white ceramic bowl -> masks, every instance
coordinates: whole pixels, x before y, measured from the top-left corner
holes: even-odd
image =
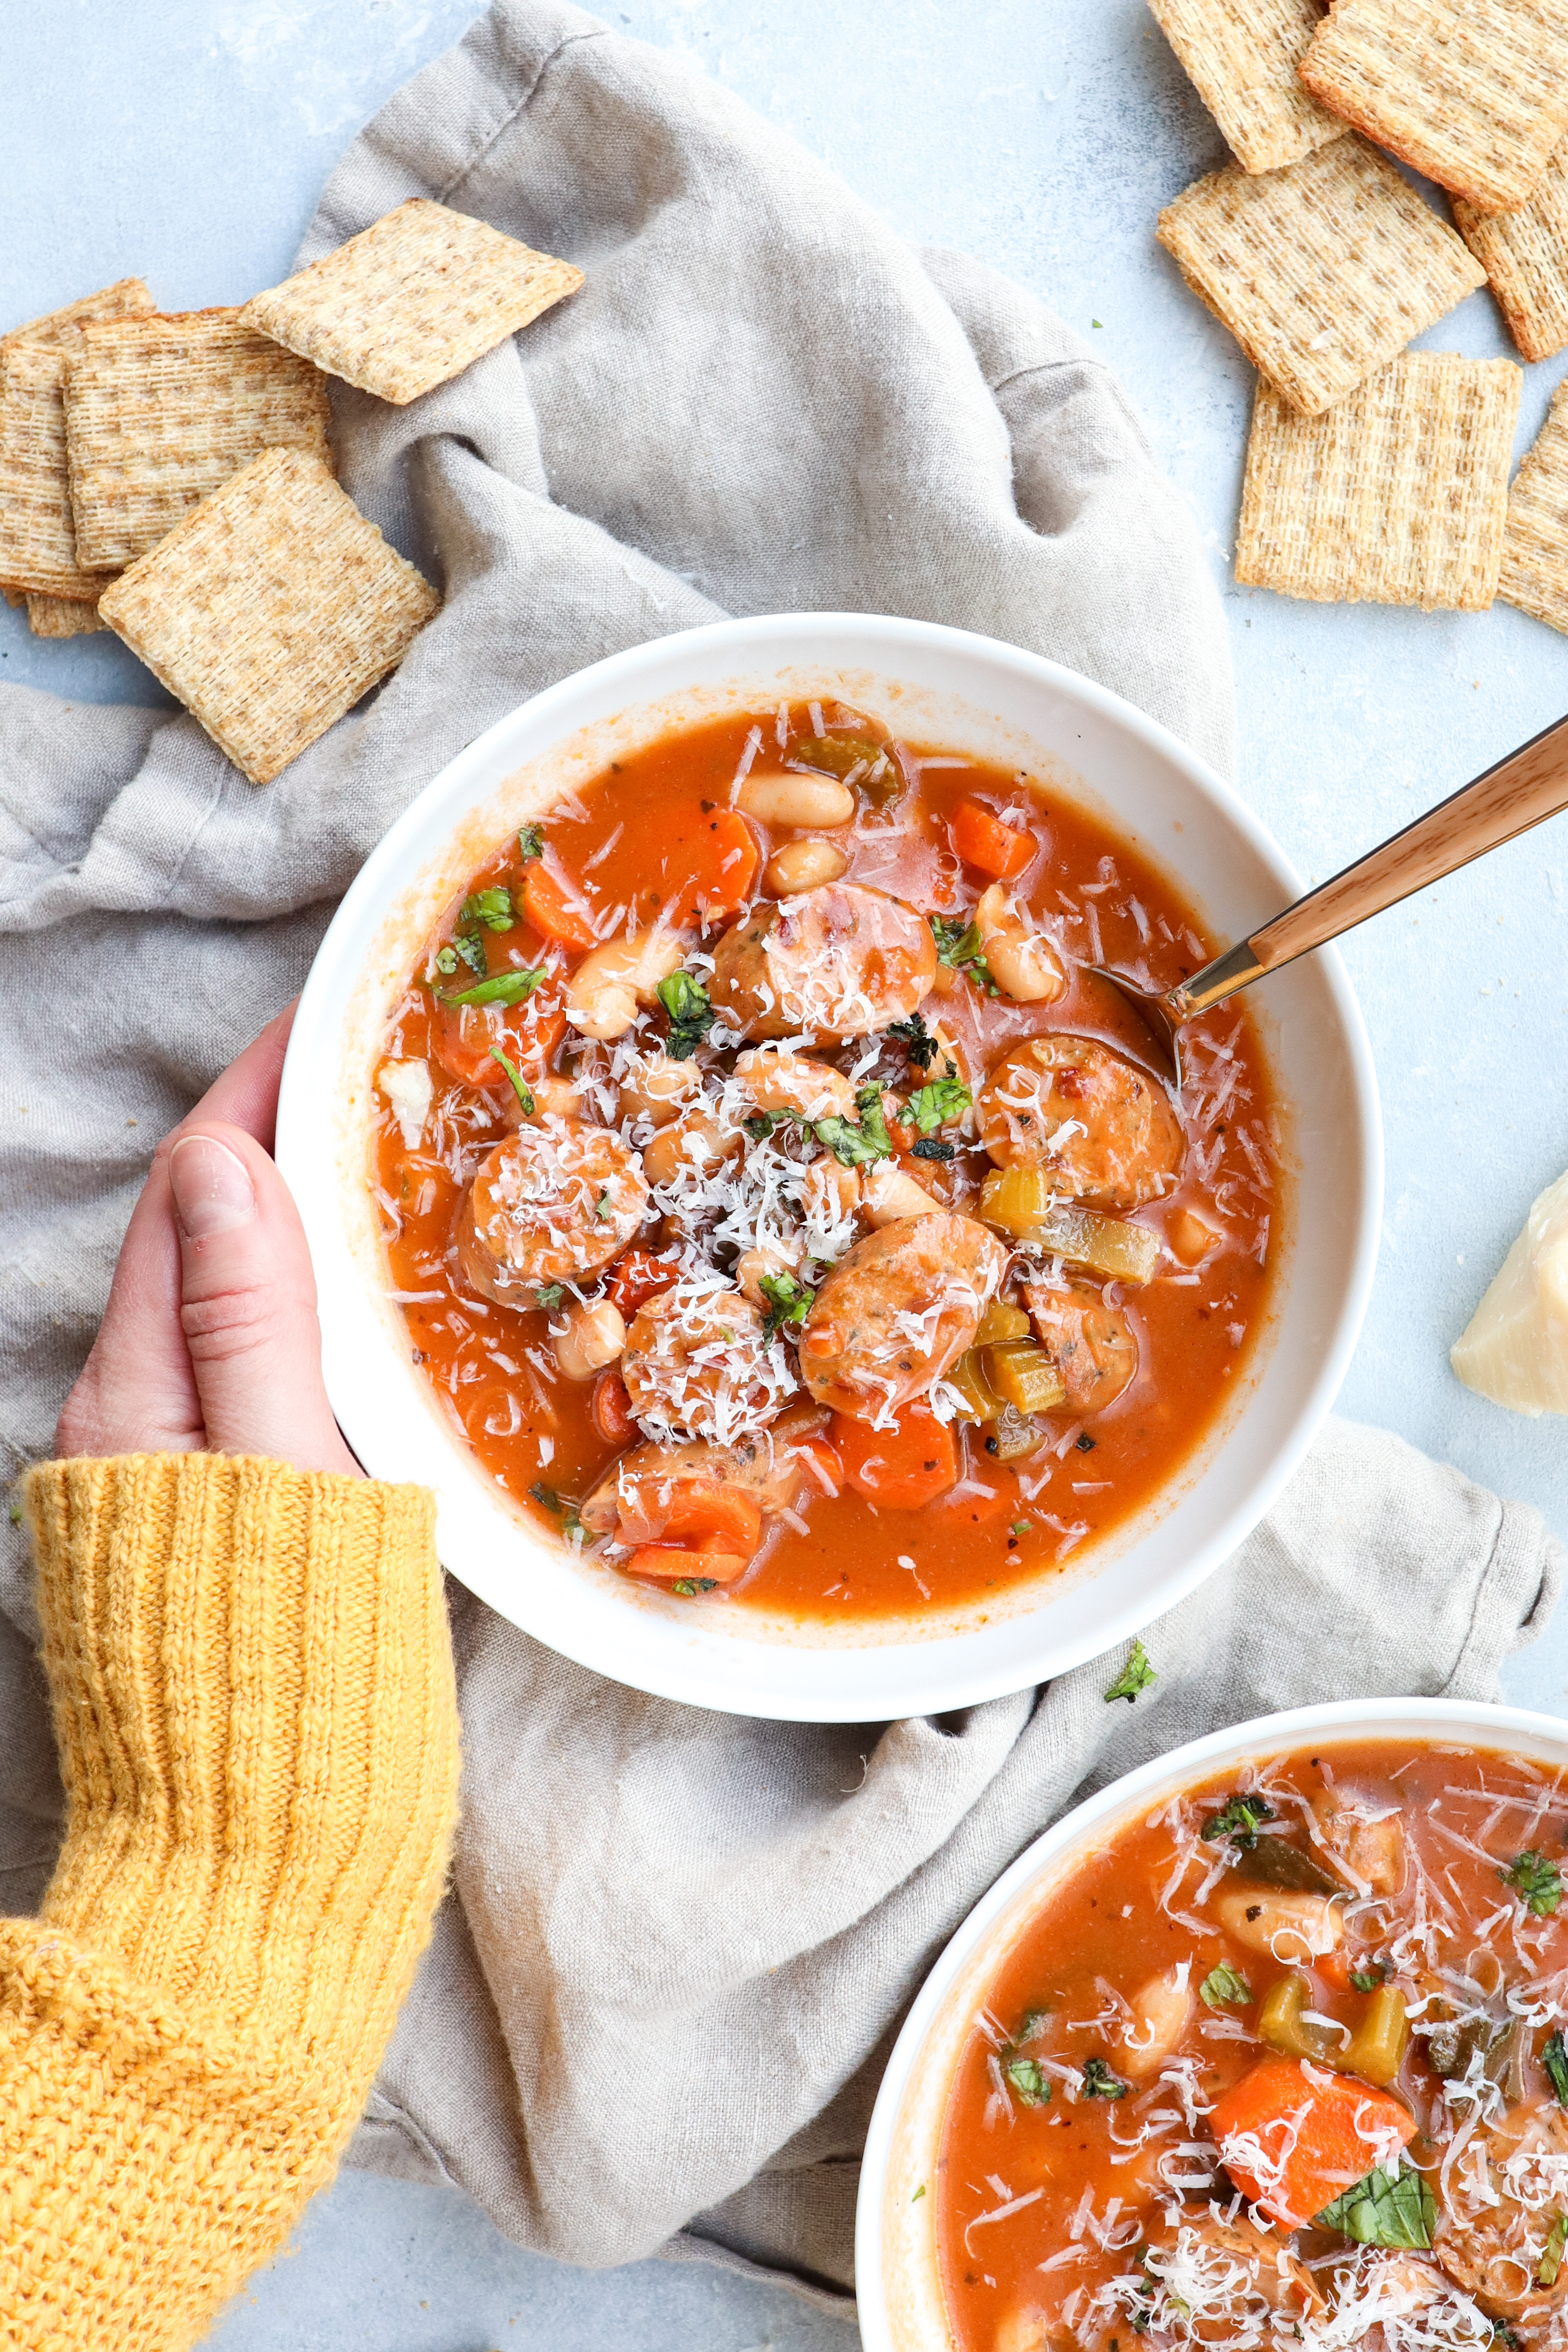
[[[916,2192],[933,2182],[951,2084],[977,2006],[1042,1903],[1090,1848],[1103,1845],[1124,1824],[1145,1817],[1183,1787],[1250,1759],[1338,1741],[1388,1738],[1463,1742],[1562,1767],[1568,1763],[1568,1723],[1540,1714],[1462,1701],[1377,1699],[1333,1703],[1274,1714],[1189,1743],[1117,1780],[1069,1812],[1024,1852],[984,1897],[947,1945],[913,2006],[888,2063],[869,2128],[857,2202],[856,2284],[862,2352],[952,2352],[937,2258],[936,2196]]]
[[[288,1052],[278,1122],[277,1157],[305,1218],[319,1286],[327,1388],[350,1443],[372,1474],[428,1484],[437,1496],[442,1560],[491,1606],[567,1656],[650,1693],[747,1715],[800,1720],[878,1720],[961,1706],[1045,1679],[1128,1636],[1193,1590],[1247,1536],[1301,1460],[1337,1391],[1364,1313],[1381,1213],[1381,1141],[1373,1069],[1358,1013],[1338,958],[1326,951],[1275,977],[1255,1000],[1270,1053],[1297,1181],[1276,1269],[1271,1324],[1253,1341],[1245,1379],[1207,1445],[1147,1512],[1039,1581],[944,1616],[805,1629],[742,1607],[685,1601],[566,1556],[512,1507],[439,1415],[393,1305],[366,1175],[374,1074],[385,1023],[430,927],[500,838],[615,758],[685,720],[827,693],[871,709],[903,732],[1029,767],[1047,786],[1136,836],[1222,939],[1240,937],[1299,893],[1298,877],[1231,790],[1176,740],[1112,693],[1018,648],[940,626],[887,618],[816,614],[736,621],[659,640],[607,659],[534,698],[474,742],[426,787],[369,858],[329,927],[305,989]]]

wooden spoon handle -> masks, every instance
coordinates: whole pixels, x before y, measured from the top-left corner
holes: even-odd
[[[1568,807],[1568,717],[1549,728],[1358,861],[1301,899],[1249,939],[1259,970],[1271,971],[1336,937]]]

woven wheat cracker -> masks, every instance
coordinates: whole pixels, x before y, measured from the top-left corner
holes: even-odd
[[[1392,166],[1359,138],[1346,137],[1278,172],[1253,177],[1233,164],[1191,185],[1159,215],[1157,233],[1194,289],[1227,325],[1260,372],[1294,405],[1312,415],[1329,408],[1484,281],[1482,266]]]
[[[1556,152],[1527,205],[1513,212],[1481,214],[1462,198],[1454,198],[1454,213],[1462,235],[1482,265],[1517,347],[1529,362],[1549,357],[1568,344],[1568,144]]]
[[[1568,384],[1567,381],[1556,390],[1541,432],[1520,468],[1510,497],[1498,594],[1560,631],[1568,633]]]
[[[1297,68],[1322,16],[1316,0],[1148,0],[1151,10],[1243,168],[1251,174],[1280,168],[1344,134],[1345,124],[1317,103],[1302,87]]]
[[[149,311],[152,299],[142,280],[128,278],[27,323],[0,339],[0,577],[17,591],[93,597],[105,576],[85,572],[77,554],[69,499],[62,391],[66,362],[87,323]]]
[[[413,199],[281,285],[253,299],[241,313],[246,322],[329,373],[392,404],[403,404],[451,377],[582,284],[582,273],[575,266],[532,249],[484,223],[426,199]]]
[[[123,566],[149,551],[193,508],[267,447],[293,446],[327,456],[329,408],[326,384],[317,371],[241,321],[235,309],[125,320],[84,327],[65,383],[70,489],[79,562],[92,567]]]
[[[1364,601],[1457,610],[1484,610],[1496,594],[1508,499],[1507,480],[1522,375],[1513,363],[1416,352],[1400,356],[1324,415],[1309,418],[1291,409],[1267,383],[1259,383],[1248,455],[1234,571],[1238,582],[1313,601]]]
[[[395,552],[337,484],[326,462],[312,451],[267,450],[192,512],[103,594],[100,615],[175,695],[253,783],[268,782],[399,662],[440,601],[417,570]]]
[[[29,627],[33,635],[48,638],[64,638],[103,631],[107,626],[99,614],[97,599],[84,600],[28,593],[26,599]]]
[[[1568,0],[1339,0],[1315,33],[1300,68],[1302,83],[1326,107],[1484,212],[1515,208],[1527,201],[1568,124]]]

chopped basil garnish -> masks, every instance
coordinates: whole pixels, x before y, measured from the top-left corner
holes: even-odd
[[[1004,2063],[1003,2073],[1013,2090],[1025,2105],[1033,2107],[1048,2103],[1051,2095],[1051,2085],[1037,2060],[1019,2056]]]
[[[933,916],[929,919],[936,947],[938,963],[966,972],[982,987],[995,993],[995,986],[985,957],[982,939],[977,921],[964,922],[962,919]]]
[[[1205,1822],[1201,1833],[1205,1842],[1218,1842],[1228,1838],[1244,1850],[1255,1847],[1259,1824],[1277,1818],[1274,1809],[1262,1797],[1255,1795],[1239,1796],[1230,1799],[1222,1809]]]
[[[514,927],[515,916],[511,891],[503,885],[485,888],[469,898],[463,906],[459,920],[460,929],[470,931],[481,927],[495,932],[505,932]]]
[[[928,1136],[947,1120],[958,1117],[971,1106],[972,1097],[969,1088],[955,1076],[946,1076],[924,1086],[911,1097],[899,1114],[901,1120],[917,1127],[922,1137]]]
[[[1349,1971],[1349,1981],[1354,1990],[1364,1994],[1369,1994],[1379,1989],[1386,1979],[1388,1973],[1387,1964],[1376,1960],[1367,1969]]]
[[[814,1296],[813,1291],[788,1272],[775,1276],[766,1275],[760,1277],[759,1287],[767,1303],[764,1325],[766,1338],[771,1339],[803,1323]]]
[[[498,1047],[491,1047],[489,1056],[501,1067],[513,1089],[523,1115],[531,1118],[536,1110],[535,1097],[514,1064]]]
[[[1134,1637],[1122,1673],[1103,1695],[1107,1703],[1124,1698],[1133,1705],[1141,1692],[1152,1685],[1157,1678],[1141,1639]]]
[[[594,1204],[594,1216],[601,1221],[609,1215],[610,1191],[606,1188],[598,1196]]]
[[[444,975],[455,973],[460,961],[483,978],[486,969],[486,959],[482,940],[476,935],[459,934],[437,951],[434,961],[436,971]]]
[[[844,1167],[852,1167],[893,1156],[893,1145],[885,1125],[880,1090],[873,1085],[859,1089],[855,1102],[861,1116],[859,1123],[833,1114],[810,1123],[817,1138]]]
[[[1084,2096],[1115,2100],[1126,2095],[1128,2085],[1114,2075],[1106,2062],[1097,2057],[1092,2057],[1085,2062],[1083,2069],[1082,2090]]]
[[[1040,2007],[1026,2011],[1014,2040],[1014,2047],[1026,2046],[1049,2022],[1051,2012],[1048,2008]]]
[[[911,1147],[912,1155],[915,1159],[940,1162],[951,1161],[956,1156],[956,1146],[935,1136],[917,1139]]]
[[[931,1061],[938,1049],[938,1041],[930,1034],[921,1013],[917,1010],[908,1020],[892,1024],[887,1034],[901,1040],[904,1045],[908,1059],[923,1072],[928,1069]]]
[[[542,829],[537,823],[522,826],[519,830],[517,838],[520,856],[523,862],[527,863],[542,857],[544,846]]]
[[[1541,2061],[1560,2105],[1568,2109],[1568,2053],[1561,2029],[1551,2035],[1541,2052]]]
[[[1221,1963],[1210,1971],[1199,1988],[1200,1998],[1208,2007],[1218,2008],[1227,2004],[1245,2005],[1250,2003],[1254,1997],[1247,1979],[1227,1963]]]
[[[448,992],[435,992],[437,1003],[446,1007],[497,1004],[510,1005],[526,1000],[545,977],[544,967],[520,969],[493,975],[465,990]]]
[[[686,1598],[716,1589],[716,1580],[709,1578],[680,1579],[674,1581],[672,1588],[674,1594]]]
[[[672,1024],[665,1044],[667,1055],[674,1059],[689,1059],[708,1033],[716,1018],[705,985],[685,971],[679,971],[657,983],[656,994]]]
[[[536,1304],[541,1309],[551,1313],[559,1307],[565,1295],[564,1286],[558,1282],[540,1286],[535,1293]]]
[[[746,1131],[758,1140],[767,1139],[778,1126],[788,1122],[789,1114],[762,1111],[744,1121]]]
[[[1537,2285],[1547,2290],[1555,2284],[1561,2269],[1564,2250],[1568,2245],[1568,2214],[1561,2212],[1555,2215],[1537,2272]]]
[[[1435,2195],[1421,2173],[1402,2162],[1398,2175],[1393,2179],[1380,2167],[1344,2191],[1314,2218],[1318,2227],[1338,2231],[1358,2243],[1396,2250],[1429,2250],[1432,2244],[1432,2229],[1436,2215]]]
[[[1563,1880],[1558,1866],[1536,1850],[1526,1850],[1519,1854],[1511,1867],[1499,1873],[1500,1878],[1517,1891],[1531,1914],[1542,1918],[1556,1914],[1563,1895]]]
[[[1096,1441],[1085,1432],[1080,1433],[1076,1441],[1076,1449],[1085,1453],[1094,1450]]]

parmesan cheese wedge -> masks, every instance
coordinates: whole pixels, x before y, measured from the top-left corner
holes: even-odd
[[[1545,1412],[1568,1414],[1568,1174],[1563,1175],[1535,1200],[1525,1223],[1467,1328],[1449,1353],[1457,1377],[1479,1395],[1532,1418]]]

